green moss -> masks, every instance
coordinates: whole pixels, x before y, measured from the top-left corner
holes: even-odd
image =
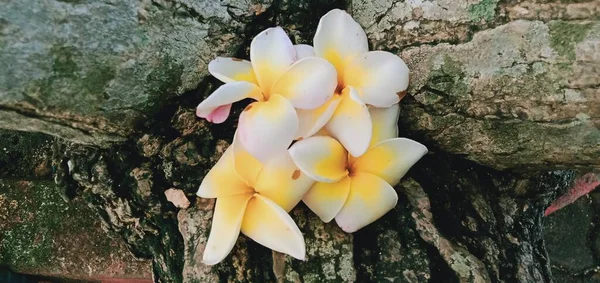
[[[105,88],[108,83],[116,77],[116,70],[114,66],[109,64],[102,64],[98,63],[97,67],[93,68],[84,76],[81,84],[89,93],[99,95],[103,93]]]
[[[494,19],[495,14],[495,10],[499,1],[500,0],[483,0],[477,4],[473,4],[469,6],[469,14],[472,21],[479,21],[483,19],[488,22]]]
[[[554,21],[549,24],[550,32],[550,45],[560,56],[566,56],[570,60],[575,60],[575,45],[580,42],[583,41],[593,24],[591,23],[579,24],[562,21]]]
[[[27,87],[27,92],[30,104],[38,104],[42,101],[44,105],[51,107],[72,109],[76,112],[83,113],[89,113],[97,110],[98,101],[105,100],[105,89],[108,83],[116,77],[116,70],[114,62],[100,62],[93,59],[85,57],[79,50],[72,46],[55,45],[51,48],[52,60],[52,71],[50,76],[36,80],[32,80]]]
[[[53,58],[53,62],[52,66],[53,72],[56,77],[62,77],[75,78],[78,70],[78,64],[73,60],[74,55],[77,51],[74,47],[70,46],[54,45],[51,49],[50,53],[52,54]]]
[[[458,97],[468,95],[468,86],[465,82],[465,74],[461,63],[448,56],[444,56],[444,62],[440,68],[431,72],[428,83],[427,85],[434,89],[438,90],[453,96]]]
[[[57,259],[67,260],[73,262],[90,258],[114,258],[115,246],[111,240],[101,233],[95,215],[85,203],[77,201],[65,202],[58,191],[58,187],[51,181],[12,181],[0,180],[0,266],[5,265],[17,271],[37,273],[41,271],[58,270],[63,269]],[[78,239],[77,245],[71,245],[72,239]],[[86,269],[82,267],[80,271],[70,270],[75,273]]]
[[[154,66],[152,71],[146,78],[145,88],[149,94],[149,100],[146,105],[147,108],[157,110],[161,107],[161,103],[164,103],[168,97],[172,96],[177,93],[178,89],[182,85],[181,77],[183,73],[183,66],[176,63],[169,55],[164,55],[159,61],[157,66]]]
[[[48,265],[52,260],[55,249],[52,234],[65,228],[60,225],[62,221],[59,215],[68,208],[65,203],[54,189],[54,185],[50,182],[40,182],[35,185],[31,182],[22,181],[20,182],[0,181],[0,194],[6,202],[13,203],[8,205],[4,204],[2,207],[9,210],[9,219],[3,224],[0,240],[0,265],[5,264],[17,270],[31,270]]]
[[[81,4],[85,2],[84,0],[58,0],[56,1],[72,4]]]

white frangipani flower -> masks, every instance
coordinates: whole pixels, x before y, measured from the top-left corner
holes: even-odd
[[[397,194],[393,188],[407,172],[421,157],[427,153],[427,148],[420,143],[404,138],[397,138],[397,128],[396,123],[398,116],[399,108],[397,104],[387,108],[370,108],[370,115],[373,121],[373,144],[361,157],[354,157],[335,139],[326,135],[319,135],[298,141],[289,150],[291,157],[303,173],[317,181],[303,197],[303,202],[325,222],[335,219],[337,224],[346,232],[354,232],[373,222],[381,217],[395,206],[398,198]]]
[[[223,122],[229,114],[231,104],[246,98],[255,99],[241,114],[238,126],[238,133],[241,146],[260,161],[265,162],[278,153],[287,149],[293,140],[298,127],[298,117],[295,109],[306,110],[317,109],[331,98],[336,86],[336,70],[330,63],[323,59],[306,55],[307,50],[306,46],[300,45],[294,46],[282,28],[277,27],[264,30],[252,40],[250,47],[250,61],[231,58],[218,58],[209,63],[209,70],[212,75],[226,83],[220,87],[199,105],[196,111],[197,115],[215,123]],[[303,58],[298,60],[298,52]]]
[[[291,158],[288,152],[284,151],[270,159],[268,163],[261,163],[240,147],[234,136],[234,142],[225,152],[217,163],[204,178],[197,193],[198,196],[205,198],[217,198],[210,233],[203,256],[203,264],[213,265],[223,260],[232,250],[240,232],[262,245],[276,251],[287,254],[302,261],[305,257],[305,245],[303,235],[288,213],[301,199],[314,182],[299,170]]]
[[[326,130],[344,146],[352,155],[357,157],[363,154],[368,148],[371,141],[371,118],[367,109],[366,105],[382,108],[398,103],[407,89],[409,77],[409,70],[401,58],[391,53],[382,51],[369,51],[366,34],[358,23],[346,12],[335,8],[321,18],[313,41],[315,56],[326,59],[335,66],[337,73],[337,81],[336,94],[326,103],[317,109],[307,109],[298,111],[299,123],[299,129],[296,135],[296,139],[309,137],[325,126]],[[305,46],[305,54],[311,54]]]

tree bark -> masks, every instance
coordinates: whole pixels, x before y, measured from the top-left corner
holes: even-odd
[[[52,143],[42,161],[51,164],[52,172],[42,176],[56,180],[66,201],[84,200],[110,230],[119,234],[129,249],[138,257],[152,259],[154,280],[161,282],[552,282],[553,277],[543,238],[543,213],[552,200],[569,189],[578,174],[600,169],[600,56],[600,4],[596,1],[497,1],[493,0],[375,1],[299,1],[295,0],[167,1],[8,0],[0,12],[0,62],[7,67],[0,71],[0,132],[28,136],[13,131],[28,131],[40,139],[31,138],[31,148]],[[220,84],[207,73],[207,63],[217,56],[248,57],[249,40],[264,28],[276,25],[284,27],[294,42],[310,44],[320,17],[333,8],[347,9],[366,30],[372,50],[386,50],[402,56],[412,72],[409,92],[401,103],[400,135],[422,142],[431,150],[397,186],[400,199],[396,208],[378,221],[353,234],[344,233],[333,223],[323,223],[302,204],[290,212],[306,238],[307,260],[302,262],[269,250],[241,236],[227,260],[210,268],[200,262],[209,231],[214,202],[194,196],[203,177],[231,142],[237,121],[233,118],[217,126],[195,117],[194,107]],[[30,171],[41,161],[24,149],[19,151],[17,166],[10,166],[14,157],[0,159],[0,178],[35,176]],[[169,188],[184,190],[192,206],[179,210],[163,194]],[[247,102],[235,103],[231,117],[237,117]],[[10,149],[22,148],[22,144],[6,145]]]

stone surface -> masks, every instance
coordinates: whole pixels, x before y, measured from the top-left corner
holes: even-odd
[[[462,155],[471,160],[499,169],[537,170],[561,167],[568,168],[598,168],[600,155],[600,90],[598,86],[600,75],[598,51],[600,40],[597,1],[570,5],[556,3],[547,5],[546,10],[552,11],[551,5],[560,6],[571,13],[580,12],[579,19],[590,17],[582,21],[569,21],[574,17],[557,12],[546,16],[523,11],[521,7],[527,3],[497,7],[497,1],[359,1],[352,1],[352,7],[359,22],[366,27],[374,48],[395,51],[405,59],[411,71],[410,95],[403,103],[402,124],[406,131],[437,150]],[[512,11],[512,21],[506,23],[503,15]],[[534,21],[539,18],[548,22]]]
[[[4,2],[0,17],[0,63],[6,67],[0,73],[0,127],[21,130],[38,131],[67,138],[82,143],[101,145],[113,141],[123,141],[142,123],[159,110],[172,98],[194,89],[207,74],[207,63],[217,55],[234,55],[245,38],[238,36],[250,20],[269,6],[268,2],[244,0],[227,2],[219,1],[144,1],[82,0],[70,1],[54,0],[32,1],[13,0]]]

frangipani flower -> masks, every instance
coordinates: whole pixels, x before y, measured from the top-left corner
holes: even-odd
[[[295,136],[298,126],[298,119],[295,109],[309,110],[318,108],[330,99],[336,87],[336,72],[334,67],[323,58],[309,57],[297,60],[297,49],[301,56],[305,56],[306,46],[294,46],[281,27],[267,29],[256,36],[252,41],[250,47],[250,61],[232,58],[217,58],[209,63],[209,73],[225,83],[201,103],[197,107],[197,115],[215,123],[223,122],[229,114],[232,103],[247,98],[251,98],[257,101],[249,105],[241,114],[238,126],[239,143],[252,155],[262,162],[266,162],[276,153],[287,149]]]
[[[346,232],[354,232],[373,222],[381,217],[395,206],[398,198],[397,194],[393,188],[413,165],[427,152],[427,148],[420,143],[404,138],[396,138],[397,130],[398,104],[388,108],[371,108],[371,117],[374,122],[374,130],[372,135],[375,139],[374,144],[360,157],[355,158],[334,138],[326,136],[315,136],[296,142],[289,150],[291,156],[302,172],[317,181],[306,194],[303,199],[307,206],[321,218],[326,223],[335,218],[337,224]]]
[[[323,126],[354,156],[360,156],[368,149],[371,139],[371,120],[365,104],[381,108],[388,107],[399,102],[404,95],[408,85],[409,71],[403,60],[399,57],[391,53],[382,51],[369,51],[366,34],[358,23],[346,12],[335,8],[321,18],[313,41],[315,56],[326,59],[334,65],[337,71],[337,81],[336,94],[324,105],[316,109],[307,109],[298,112],[300,125],[295,139],[305,138],[315,133]],[[306,54],[311,53],[305,49]]]
[[[255,159],[238,145],[234,137],[234,143],[225,152],[217,163],[204,178],[197,193],[198,196],[205,198],[217,198],[210,233],[203,256],[203,264],[212,265],[220,262],[228,255],[234,246],[240,232],[262,245],[276,251],[287,254],[295,258],[303,260],[305,256],[305,245],[303,235],[288,213],[301,199],[314,182],[300,171],[294,163],[287,151],[283,151],[264,164]]]

